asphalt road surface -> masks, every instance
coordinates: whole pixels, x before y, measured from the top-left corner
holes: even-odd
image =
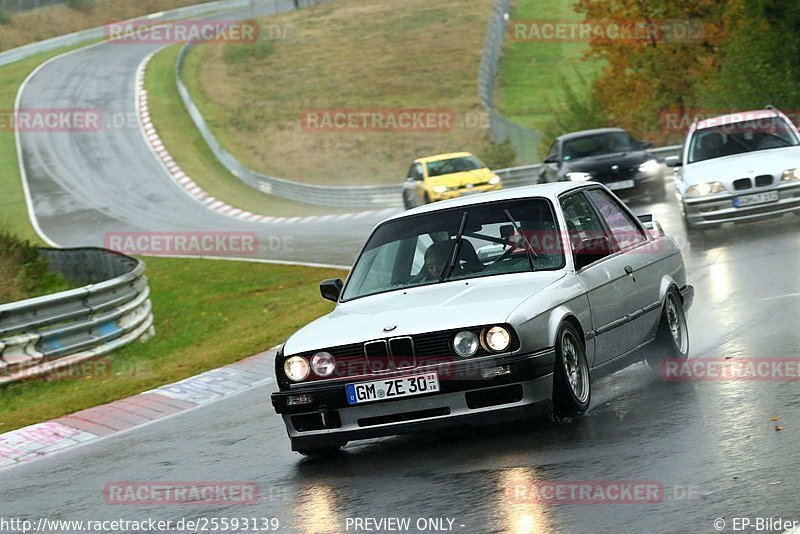
[[[257,232],[261,246],[255,258],[350,265],[369,231],[385,215],[367,214],[342,221],[319,220],[297,223],[247,223],[211,211],[192,198],[169,179],[167,173],[150,150],[135,119],[135,81],[137,68],[148,55],[163,45],[128,43],[103,44],[78,50],[48,63],[29,80],[21,96],[19,107],[25,109],[92,109],[102,111],[103,127],[96,131],[77,132],[41,131],[20,132],[22,159],[37,220],[44,234],[59,246],[103,246],[106,234],[122,232],[177,232],[200,231]],[[239,12],[228,12],[210,18],[230,20],[250,17],[250,9]],[[256,5],[255,14],[275,13],[276,6]],[[277,6],[281,10],[291,9],[292,1],[283,1]]]
[[[133,431],[0,472],[0,516],[78,520],[145,519],[174,520],[202,517],[276,517],[284,532],[356,532],[355,519],[409,518],[414,532],[419,520],[442,519],[451,532],[715,532],[714,519],[723,518],[730,533],[736,517],[800,519],[798,443],[800,435],[800,393],[796,382],[779,380],[666,382],[639,363],[594,385],[592,406],[584,416],[558,424],[547,418],[479,430],[379,439],[352,444],[334,461],[309,461],[290,451],[283,425],[268,402],[271,385]],[[372,215],[337,224],[321,221],[298,224],[256,224],[240,222],[204,209],[172,183],[150,152],[136,124],[88,133],[30,133],[21,135],[24,162],[36,216],[45,235],[62,246],[102,245],[108,231],[247,230],[266,238],[291,236],[294,246],[260,251],[259,257],[348,265],[367,232],[378,220]],[[800,219],[793,217],[713,231],[693,243],[685,239],[673,200],[658,204],[634,206],[637,213],[653,212],[667,231],[679,237],[696,296],[689,317],[691,357],[770,358],[796,357],[800,341]],[[107,118],[133,115],[135,68],[156,46],[104,44],[76,52],[48,64],[33,77],[22,96],[22,108],[99,107]],[[104,485],[121,481],[251,481],[261,488],[261,501],[254,505],[113,506],[103,500]],[[663,497],[650,504],[549,504],[515,496],[513,489],[539,481],[592,481],[648,480],[663,486]],[[423,532],[446,532],[426,524]]]
[[[222,517],[276,517],[285,532],[355,532],[355,518],[410,518],[413,532],[419,519],[444,518],[453,520],[451,532],[716,532],[713,521],[722,517],[731,533],[735,517],[800,519],[798,452],[800,391],[794,381],[665,381],[639,363],[595,384],[590,411],[571,421],[557,423],[543,417],[526,423],[467,431],[379,439],[350,444],[336,460],[310,461],[290,451],[283,424],[269,404],[271,385],[255,388],[233,398],[134,431],[0,472],[0,517],[22,516],[72,520]],[[636,205],[636,212],[653,212],[666,229],[681,239],[690,280],[697,292],[689,317],[691,357],[772,358],[795,357],[800,338],[797,318],[800,314],[800,236],[797,217],[790,217],[710,232],[698,242],[686,242],[673,200],[652,206]],[[262,497],[257,505],[222,506],[218,505],[122,506],[105,504],[103,486],[118,481],[250,481],[259,485]],[[549,504],[515,496],[513,488],[539,481],[596,481],[648,480],[663,485],[663,496],[650,504]],[[427,526],[422,532],[447,532]]]

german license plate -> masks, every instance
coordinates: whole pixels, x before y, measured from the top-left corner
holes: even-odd
[[[346,385],[346,391],[348,404],[352,405],[377,401],[407,397],[439,391],[438,377],[436,372],[375,381],[356,383],[350,383]]]
[[[617,190],[628,189],[633,188],[635,184],[633,180],[622,180],[624,181],[613,182],[607,183],[606,186],[611,190]]]
[[[778,201],[780,198],[778,191],[768,191],[759,193],[734,197],[733,202],[735,207],[743,207]]]

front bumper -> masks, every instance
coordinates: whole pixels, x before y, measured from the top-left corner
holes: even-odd
[[[729,222],[757,220],[800,210],[800,183],[790,183],[776,187],[756,188],[742,191],[739,195],[723,194],[718,194],[708,197],[693,198],[681,197],[681,204],[684,216],[691,227],[701,227],[714,226]],[[733,203],[733,197],[778,190],[779,200],[773,202],[744,207],[735,207]]]
[[[351,406],[347,404],[345,386],[348,381],[342,379],[333,385],[311,385],[307,388],[272,393],[273,407],[282,415],[294,450],[345,444],[349,441],[465,425],[475,425],[516,419],[546,412],[551,409],[552,388],[555,351],[551,348],[530,354],[500,356],[480,358],[480,362],[466,360],[435,366],[439,375],[440,391],[436,393]],[[312,395],[313,403],[301,406],[287,406],[287,398],[301,394]],[[482,370],[499,367],[508,366],[509,374],[483,378]],[[417,368],[402,374],[417,374],[428,371]],[[375,375],[367,380],[380,379]]]
[[[664,186],[664,179],[661,173],[653,174],[639,174],[631,178],[634,182],[634,186],[627,189],[611,189],[614,185],[608,185],[615,183],[609,180],[602,183],[610,188],[617,197],[624,200],[638,200],[663,194]]]
[[[443,200],[447,200],[480,193],[501,190],[502,188],[502,183],[491,185],[481,185],[470,188],[461,188],[447,191],[443,193],[435,193],[431,190],[428,194],[432,202]]]

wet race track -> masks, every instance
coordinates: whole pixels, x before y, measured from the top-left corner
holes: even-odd
[[[520,424],[454,432],[379,439],[350,444],[337,459],[310,461],[290,451],[283,424],[269,404],[274,382],[231,398],[143,428],[0,472],[0,516],[80,520],[118,519],[159,520],[206,517],[278,518],[281,530],[289,532],[391,532],[397,524],[370,522],[407,517],[410,532],[716,532],[725,520],[724,531],[733,533],[737,517],[800,520],[798,443],[800,394],[796,382],[783,380],[773,372],[759,380],[667,381],[640,363],[594,384],[591,409],[582,417],[558,423],[544,417]],[[697,291],[688,317],[692,358],[751,359],[795,358],[800,344],[800,219],[794,216],[711,231],[693,242],[687,241],[672,197],[666,203],[634,205],[636,213],[651,213],[681,243],[689,280]],[[121,481],[245,481],[255,483],[261,492],[257,504],[109,505],[104,499],[104,486]],[[658,489],[650,503],[549,502],[532,497],[533,482],[556,484],[571,481],[648,482]]]

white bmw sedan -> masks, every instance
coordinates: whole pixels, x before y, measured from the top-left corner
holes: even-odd
[[[699,121],[690,128],[681,156],[666,158],[667,165],[678,168],[676,175],[676,190],[686,228],[691,231],[717,227],[726,222],[748,221],[781,215],[789,212],[800,213],[800,133],[792,122],[779,110],[766,109],[730,114]]]
[[[372,232],[345,282],[337,279],[321,282],[321,296],[337,303],[334,311],[302,328],[279,348],[275,366],[279,390],[272,395],[273,406],[283,416],[294,451],[313,455],[333,452],[353,440],[440,428],[522,418],[540,413],[577,414],[589,408],[593,380],[643,358],[656,366],[665,358],[687,358],[689,343],[685,312],[692,303],[693,288],[687,284],[683,260],[677,245],[649,217],[638,218],[601,184],[558,182],[457,199],[416,208],[382,222]]]

